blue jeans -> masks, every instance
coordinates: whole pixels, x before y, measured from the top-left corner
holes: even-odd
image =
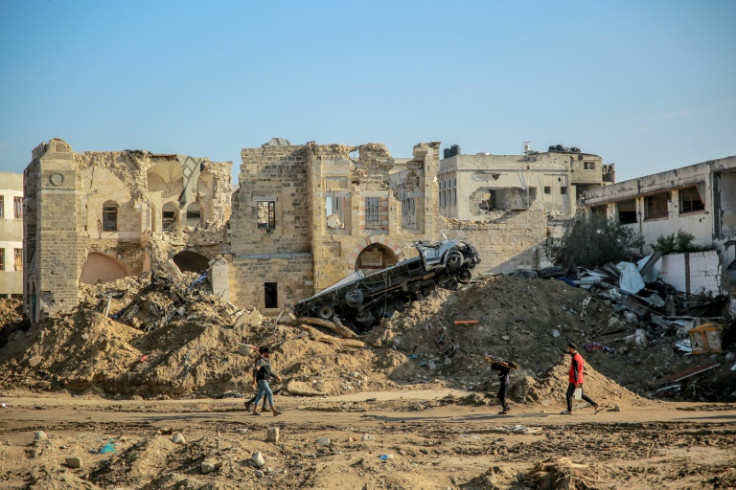
[[[258,390],[254,404],[254,410],[256,410],[261,398],[265,395],[272,409],[274,408],[273,395],[268,380],[258,380]]]

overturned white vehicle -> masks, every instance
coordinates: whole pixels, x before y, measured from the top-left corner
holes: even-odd
[[[414,244],[419,253],[418,257],[406,260],[388,268],[367,274],[361,271],[356,272],[309,298],[300,301],[294,308],[296,314],[301,317],[316,317],[328,320],[337,320],[359,333],[366,331],[379,322],[381,318],[389,316],[395,311],[401,311],[411,301],[429,293],[437,286],[449,289],[457,289],[459,285],[469,283],[472,277],[471,270],[481,261],[477,251],[471,244],[456,240],[446,240],[433,244],[426,242],[418,242]]]

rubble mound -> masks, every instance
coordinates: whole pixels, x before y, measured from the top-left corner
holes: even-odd
[[[269,345],[275,352],[273,362],[274,371],[283,374],[285,391],[299,395],[331,395],[366,389],[380,390],[395,387],[386,377],[406,363],[407,358],[395,352],[372,352],[359,340],[342,340],[322,333],[313,327],[281,325],[263,317],[255,308],[238,309],[205,291],[183,287],[181,283],[154,277],[144,281],[128,278],[104,286],[85,288],[83,305],[73,312],[48,318],[26,330],[14,329],[7,337],[6,345],[0,351],[0,386],[6,387],[51,390],[64,389],[74,393],[89,393],[111,396],[167,397],[241,395],[251,391],[251,370],[256,356],[248,345]]]
[[[521,380],[513,386],[511,392],[514,397],[520,401],[530,403],[541,403],[560,399],[568,388],[568,376],[570,365],[570,356],[565,356],[546,372],[536,378],[528,377]],[[594,369],[587,361],[584,368],[584,392],[602,406],[607,402],[630,401],[642,401],[642,398]]]
[[[423,301],[413,303],[407,310],[370,332],[366,340],[372,346],[392,349],[413,358],[413,363],[420,367],[418,378],[393,378],[403,382],[434,378],[449,379],[471,388],[489,389],[495,382],[496,374],[490,370],[490,366],[481,356],[491,356],[515,361],[522,367],[511,376],[515,379],[542,374],[556,364],[565,353],[568,342],[573,341],[579,344],[601,332],[615,314],[604,302],[592,297],[585,291],[571,287],[559,281],[533,280],[496,276],[482,281],[456,293],[439,290]],[[454,351],[445,356],[441,356],[432,332],[444,328],[445,334],[455,346]],[[591,353],[591,357],[610,356],[606,353]],[[411,369],[396,374],[412,376]]]
[[[558,459],[548,459],[538,463],[524,475],[524,481],[533,488],[543,490],[584,490],[600,488],[605,485],[605,481],[601,481],[609,474],[609,470],[603,465],[576,464],[568,458],[560,458]]]

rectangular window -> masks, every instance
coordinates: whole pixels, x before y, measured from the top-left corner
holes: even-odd
[[[698,191],[697,187],[691,187],[679,190],[679,196],[680,206],[679,210],[680,214],[696,212],[704,210],[704,203]]]
[[[561,186],[560,188],[560,192],[562,195],[566,195],[568,190],[567,186]]]
[[[275,229],[275,201],[257,201],[257,208],[258,218],[257,225],[259,229],[263,229],[270,230]]]
[[[380,198],[376,197],[365,197],[365,229],[376,229],[380,228],[381,223],[380,216]]]
[[[621,201],[616,203],[617,207],[618,219],[621,224],[632,224],[637,222],[636,202],[632,198],[632,200]]]
[[[545,186],[544,189],[544,194],[551,194],[551,187],[549,186]]]
[[[668,218],[668,207],[669,193],[662,193],[645,197],[645,220],[651,220],[664,218]]]
[[[5,269],[5,250],[4,248],[0,248],[0,271],[4,271]]]
[[[15,196],[14,199],[14,218],[17,219],[21,219],[22,217],[22,197],[20,196]]]
[[[18,248],[14,248],[14,269],[17,271],[22,271],[23,269],[23,253],[22,249]]]
[[[278,283],[274,282],[264,282],[264,288],[265,308],[278,308]]]
[[[0,218],[3,218],[4,216],[4,196],[0,195]]]
[[[416,198],[408,198],[403,201],[402,206],[403,227],[412,229],[416,228]]]
[[[586,161],[585,163],[584,161],[584,169],[589,170],[594,170],[595,168],[595,162],[590,161]]]
[[[103,231],[117,231],[117,217],[118,207],[115,205],[105,205],[103,208]]]

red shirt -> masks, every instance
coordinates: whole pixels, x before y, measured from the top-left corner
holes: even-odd
[[[581,355],[576,351],[572,356],[572,360],[569,372],[569,383],[576,384],[582,384],[584,380],[583,370],[585,362]]]

